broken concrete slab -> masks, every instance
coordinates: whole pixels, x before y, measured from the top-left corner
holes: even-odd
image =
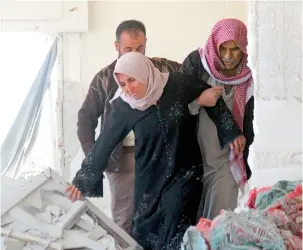
[[[124,249],[140,250],[142,249],[133,239],[87,199],[73,203],[69,200],[64,192],[66,188],[69,184],[60,176],[50,168],[47,171],[24,182],[19,187],[10,180],[10,186],[14,186],[14,193],[3,192],[1,208],[1,218],[5,223],[1,224],[2,229],[1,233],[5,239],[12,239],[20,241],[20,246],[25,243],[22,248],[16,248],[13,250],[24,249],[45,249],[45,243],[55,249],[70,249],[74,248],[93,249],[114,249],[106,246],[110,242],[115,242],[117,246],[115,249]]]

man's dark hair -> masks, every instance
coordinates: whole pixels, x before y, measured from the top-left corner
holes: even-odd
[[[119,25],[116,30],[116,41],[120,41],[120,37],[121,35],[124,31],[128,31],[128,32],[136,34],[138,31],[141,32],[146,36],[146,30],[145,26],[142,22],[135,20],[126,20],[119,24]]]

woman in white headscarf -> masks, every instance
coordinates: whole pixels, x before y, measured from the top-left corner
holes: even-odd
[[[99,183],[113,149],[120,142],[133,130],[135,136],[136,154],[134,213],[131,235],[145,250],[156,250],[179,249],[183,234],[189,226],[196,223],[196,217],[202,190],[202,182],[203,170],[201,166],[202,160],[196,134],[197,128],[197,118],[189,114],[188,104],[197,98],[202,102],[211,95],[215,100],[214,104],[219,97],[217,89],[210,89],[209,85],[191,76],[184,75],[180,73],[162,73],[154,67],[151,61],[141,53],[131,52],[122,56],[117,62],[114,73],[119,88],[112,102],[112,109],[111,114],[93,148],[83,163],[68,191],[71,199],[81,198],[82,195],[90,197],[98,196]],[[217,126],[220,142],[222,147],[242,136],[241,131],[234,121],[231,113],[220,97],[216,105],[206,109],[210,117]]]

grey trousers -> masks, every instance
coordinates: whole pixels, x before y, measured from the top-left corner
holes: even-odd
[[[114,222],[128,233],[130,233],[131,225],[133,216],[134,204],[134,188],[135,166],[135,160],[134,153],[124,153],[121,162],[122,167],[123,165],[123,171],[115,173],[105,172],[108,179],[111,195],[111,210]]]
[[[198,220],[202,217],[212,220],[218,215],[220,214],[221,209],[233,211],[237,206],[237,201],[239,189],[230,171],[228,164],[227,164],[218,168],[214,171],[205,165],[204,174],[203,189],[198,214]]]

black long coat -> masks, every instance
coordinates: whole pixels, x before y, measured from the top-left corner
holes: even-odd
[[[185,230],[191,225],[196,223],[196,217],[202,189],[202,180],[203,172],[201,155],[197,139],[197,117],[189,114],[188,104],[198,97],[202,91],[210,87],[204,82],[196,79],[195,77],[178,73],[171,73],[163,93],[156,106],[151,107],[145,111],[140,111],[132,108],[120,98],[116,99],[113,103],[111,113],[104,125],[104,129],[97,140],[93,148],[84,161],[73,182],[85,196],[98,196],[102,174],[107,166],[108,158],[118,143],[122,141],[129,132],[133,129],[136,139],[135,143],[136,147],[135,192],[134,198],[135,202],[131,236],[146,250],[154,250],[179,249]],[[222,147],[237,138],[241,133],[224,101],[220,98],[216,106],[211,108],[206,108],[209,115],[217,127],[220,143]]]

